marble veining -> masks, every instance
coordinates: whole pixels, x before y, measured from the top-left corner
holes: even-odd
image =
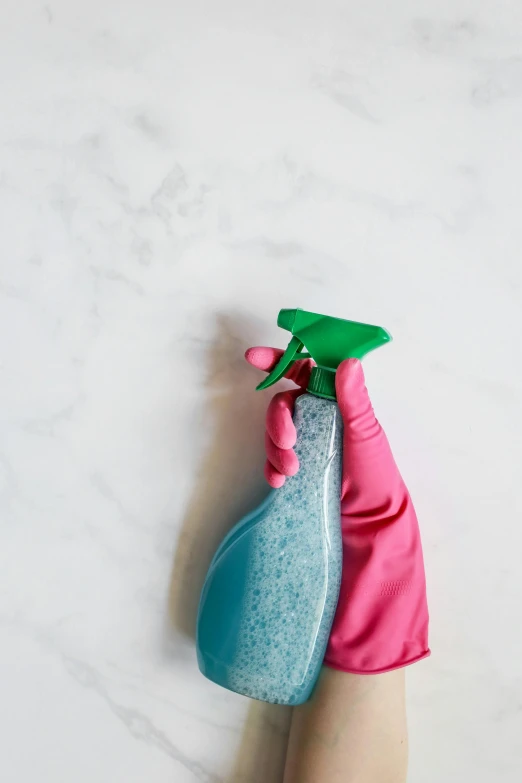
[[[263,417],[270,394],[253,392],[259,376],[241,358],[248,344],[286,344],[274,321],[280,307],[295,307],[385,325],[395,342],[366,360],[367,382],[421,519],[430,599],[433,656],[407,673],[411,746],[410,783],[511,783],[522,775],[522,630],[518,621],[520,592],[522,421],[520,212],[522,93],[522,5],[502,0],[367,1],[320,0],[92,2],[6,0],[0,34],[0,224],[3,248],[0,260],[0,551],[1,779],[8,781],[127,783],[279,783],[290,714],[282,708],[251,703],[206,681],[197,671],[193,635],[199,592],[207,565],[225,531],[263,498]]]

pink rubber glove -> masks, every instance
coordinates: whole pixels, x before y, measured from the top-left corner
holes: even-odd
[[[348,359],[339,366],[336,376],[337,398],[344,424],[341,517],[343,544],[343,571],[339,601],[324,661],[328,666],[352,673],[371,674],[383,672],[408,665],[429,655],[428,638],[428,614],[423,557],[418,523],[411,499],[395,463],[386,437],[374,414],[365,385],[362,365],[358,360]],[[265,474],[271,487],[281,487],[287,476],[295,475],[299,466],[295,452],[296,432],[291,418],[296,397],[304,391],[313,365],[308,359],[293,365],[287,376],[300,385],[300,389],[275,394],[268,408],[266,441],[267,459]],[[259,369],[271,371],[283,352],[272,348],[250,348],[245,355],[248,362]]]

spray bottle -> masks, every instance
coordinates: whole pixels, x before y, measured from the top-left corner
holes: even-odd
[[[391,339],[387,331],[380,327],[325,316],[297,309],[284,309],[279,312],[278,325],[292,334],[289,345],[275,368],[257,388],[263,390],[281,379],[295,361],[311,357],[315,362],[307,389],[296,401],[294,421],[297,432],[296,452],[300,463],[299,471],[280,488],[271,492],[262,504],[233,527],[219,547],[210,565],[201,596],[197,624],[197,653],[200,670],[209,679],[235,692],[266,702],[297,705],[308,699],[319,674],[338,600],[342,565],[340,510],[342,455],[342,422],[335,395],[335,372],[341,362],[348,357],[360,358]]]

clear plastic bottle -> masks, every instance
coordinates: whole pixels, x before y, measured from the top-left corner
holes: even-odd
[[[278,363],[257,389],[267,388],[282,378],[295,361],[312,357],[316,364],[310,375],[306,393],[297,399],[294,417],[297,433],[296,449],[300,464],[299,472],[231,530],[214,556],[202,591],[197,627],[197,650],[200,669],[211,680],[229,689],[264,701],[295,705],[307,700],[318,677],[337,603],[342,569],[342,552],[340,522],[340,489],[342,457],[342,422],[336,400],[335,372],[345,358],[360,358],[391,339],[381,327],[344,320],[296,309],[282,309],[278,317],[278,325],[293,335]]]
[[[316,681],[323,658],[338,598],[342,563],[342,547],[340,525],[340,490],[342,451],[342,422],[336,402],[305,394],[297,399],[294,417],[297,433],[296,450],[300,464],[299,473],[286,481],[282,488],[272,492],[258,508],[235,526],[222,543],[211,564],[200,603],[197,646],[200,670],[211,680],[231,690],[264,701],[294,705],[306,701]]]

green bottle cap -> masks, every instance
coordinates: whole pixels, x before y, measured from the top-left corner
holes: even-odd
[[[349,357],[361,359],[372,350],[391,340],[391,335],[382,327],[321,315],[298,309],[282,309],[279,314],[277,323],[282,328],[290,332],[293,336],[278,364],[257,388],[259,390],[267,388],[282,378],[294,362],[306,358],[312,358],[317,365],[312,371],[307,391],[317,396],[332,400],[336,400],[335,385],[335,373],[340,363]]]

